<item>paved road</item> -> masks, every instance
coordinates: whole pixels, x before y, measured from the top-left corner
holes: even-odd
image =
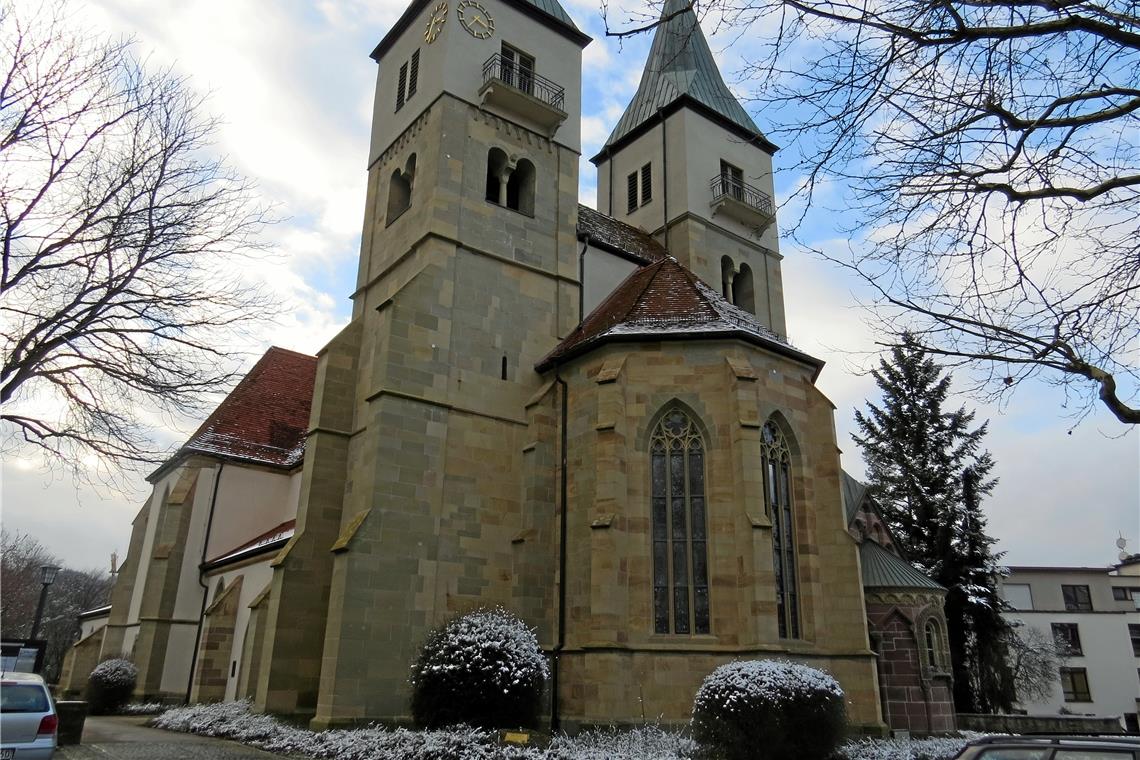
[[[146,727],[147,717],[97,717],[89,716],[85,722],[82,745],[61,747],[55,756],[56,760],[269,760],[282,757],[233,742],[187,734],[160,730]]]

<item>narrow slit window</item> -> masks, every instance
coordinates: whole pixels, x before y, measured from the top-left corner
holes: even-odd
[[[507,356],[503,355],[501,359],[501,380],[508,380],[508,363]]]
[[[638,208],[638,175],[636,171],[628,175],[627,180],[627,213],[631,213]]]
[[[651,164],[647,163],[640,169],[641,187],[641,192],[640,205],[644,206],[652,200],[652,175]]]
[[[397,87],[396,110],[399,110],[405,104],[408,69],[408,63],[403,63],[399,70]]]
[[[412,55],[410,62],[410,67],[408,79],[407,97],[409,101],[416,92],[418,87],[418,73],[419,67],[420,51],[417,49]]]

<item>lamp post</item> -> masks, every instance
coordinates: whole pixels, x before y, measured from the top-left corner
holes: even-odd
[[[41,578],[42,586],[29,639],[35,640],[39,630],[49,588],[53,584],[60,569],[58,566],[50,565],[41,566]]]

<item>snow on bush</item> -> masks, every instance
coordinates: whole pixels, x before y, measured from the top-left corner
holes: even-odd
[[[142,716],[157,715],[161,714],[169,709],[170,705],[158,702],[137,702],[124,705],[117,710],[117,714]]]
[[[446,730],[424,731],[390,730],[379,727],[315,732],[288,725],[270,716],[251,713],[248,700],[172,709],[151,722],[157,728],[208,735],[238,741],[275,753],[331,760],[387,760],[394,758],[408,760],[542,760],[542,752],[536,749],[498,745],[496,732],[461,726]]]
[[[324,760],[450,760],[679,760],[700,757],[696,743],[681,734],[654,727],[586,732],[575,737],[557,736],[546,751],[531,747],[500,746],[496,740],[496,732],[461,726],[443,730],[413,731],[375,727],[314,732],[286,724],[270,716],[252,713],[247,701],[176,707],[151,721],[151,725],[163,729],[207,735],[234,740],[280,754]],[[911,740],[886,740],[866,739],[850,742],[838,750],[836,760],[950,760],[967,740],[934,738]]]
[[[97,665],[90,674],[87,685],[87,698],[90,713],[96,715],[115,712],[128,702],[135,688],[138,672],[134,664],[124,659],[109,659]]]
[[[696,756],[697,746],[693,740],[679,733],[667,731],[655,726],[641,728],[600,730],[584,732],[572,738],[563,735],[555,737],[543,758],[550,760],[681,760]]]
[[[542,691],[550,670],[534,633],[509,611],[496,609],[479,609],[454,619],[431,634],[412,669],[412,715],[418,725],[431,728],[463,723],[484,728],[504,728],[536,725]]]
[[[831,755],[840,744],[846,728],[844,693],[838,682],[827,673],[804,665],[783,661],[735,661],[719,667],[704,680],[694,699],[692,726],[694,738],[702,745],[728,758],[751,758],[757,756],[757,747],[763,747],[764,760],[823,760]]]
[[[932,737],[920,739],[865,739],[848,742],[836,754],[842,760],[952,760],[969,739],[964,738]]]

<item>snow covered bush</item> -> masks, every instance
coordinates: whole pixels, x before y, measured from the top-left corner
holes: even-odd
[[[712,754],[732,760],[824,760],[834,752],[843,738],[846,726],[844,694],[838,682],[827,673],[807,666],[783,661],[763,660],[733,662],[719,667],[704,680],[695,697],[692,721],[693,738]]]
[[[685,760],[696,755],[697,746],[691,739],[677,732],[664,730],[656,725],[625,729],[616,728],[585,731],[574,737],[555,735],[542,760]]]
[[[89,676],[86,693],[89,713],[95,715],[109,714],[117,711],[129,701],[136,685],[138,670],[134,664],[124,659],[109,659],[96,666]]]
[[[483,728],[531,727],[536,725],[541,696],[550,670],[535,635],[522,621],[503,608],[476,610],[452,620],[430,635],[412,669],[412,715],[418,725],[431,728],[461,723]]]

